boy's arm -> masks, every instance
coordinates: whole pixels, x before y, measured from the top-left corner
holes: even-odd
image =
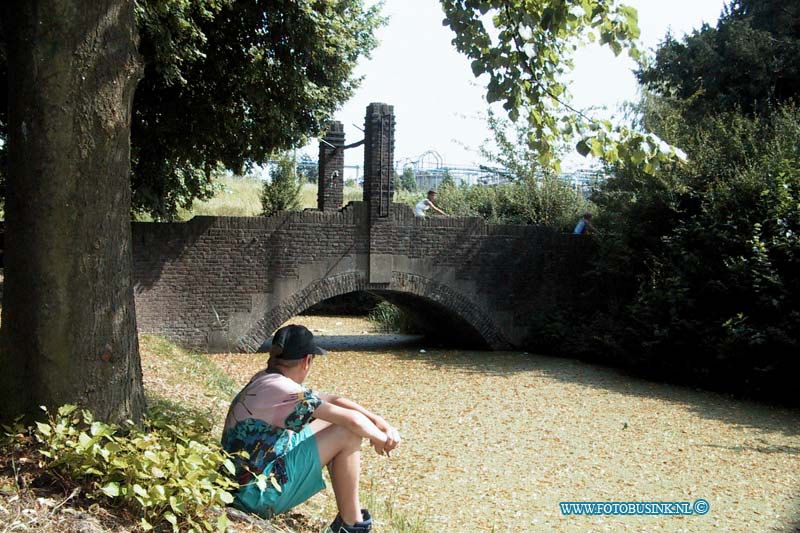
[[[388,439],[387,435],[362,413],[341,407],[329,402],[324,401],[314,411],[313,416],[318,419],[326,421],[336,425],[342,426],[363,438],[367,438],[375,445],[380,444],[381,449],[384,447]]]
[[[385,451],[389,452],[395,448],[400,442],[401,438],[398,431],[393,427],[387,423],[385,419],[375,414],[353,401],[347,398],[335,395],[315,391],[315,394],[326,403],[346,409],[357,412],[366,417],[378,429],[386,435]]]
[[[437,212],[442,215],[445,216],[449,216],[444,211],[437,207],[434,203],[429,200],[428,201],[429,205]]]

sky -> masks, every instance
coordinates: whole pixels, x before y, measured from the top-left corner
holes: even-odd
[[[362,59],[356,69],[356,75],[364,77],[359,89],[333,118],[344,123],[347,144],[361,140],[366,108],[372,101],[394,105],[396,125],[395,136],[395,161],[415,161],[424,152],[436,151],[447,165],[473,165],[483,162],[477,149],[490,135],[484,117],[487,107],[484,88],[472,73],[469,59],[457,52],[451,42],[454,33],[442,23],[444,16],[438,0],[385,0],[383,14],[391,19],[377,34],[379,44],[368,59]],[[578,50],[569,88],[577,108],[605,107],[607,116],[622,103],[637,99],[637,85],[633,72],[633,62],[624,55],[616,58],[610,51],[594,46]],[[628,0],[623,2],[638,9],[643,49],[653,50],[670,30],[674,36],[681,36],[705,22],[714,25],[723,8],[724,0]],[[345,154],[345,165],[363,165],[363,149],[348,149]],[[316,159],[319,145],[315,141],[302,150]],[[580,156],[575,156],[575,166],[580,166]],[[373,0],[364,0],[367,5],[375,4]]]

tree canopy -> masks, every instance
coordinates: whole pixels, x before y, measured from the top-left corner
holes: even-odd
[[[133,211],[150,213],[157,218],[172,218],[179,207],[187,207],[195,198],[207,198],[214,192],[210,176],[218,167],[238,171],[266,160],[275,151],[296,146],[312,135],[317,135],[333,112],[350,97],[360,81],[352,75],[358,59],[376,47],[374,32],[383,22],[377,6],[366,10],[361,0],[276,0],[268,3],[236,0],[136,0],[135,7],[141,41],[139,49],[145,63],[145,73],[136,90],[131,131]],[[6,139],[6,110],[4,105],[0,111],[0,137]],[[5,66],[0,69],[5,92]]]
[[[764,115],[774,105],[796,97],[800,92],[800,63],[796,60],[800,49],[800,3],[777,0],[735,0],[727,5],[715,28],[707,24],[679,41],[669,34],[657,51],[654,62],[638,72],[639,80],[646,88],[662,96],[674,98],[684,103],[691,115],[699,118],[710,113],[739,109],[744,113]]]
[[[769,0],[730,2],[715,27],[706,25],[679,42],[669,36],[658,49],[654,63],[639,73],[646,88],[640,108],[643,127],[687,151],[687,164],[665,165],[651,176],[631,168],[610,167],[612,176],[592,199],[598,207],[598,225],[603,229],[587,301],[595,297],[593,311],[585,317],[586,332],[574,332],[575,317],[568,314],[572,346],[608,361],[631,363],[646,370],[729,390],[796,401],[792,379],[798,372],[800,337],[800,285],[796,274],[800,254],[800,153],[796,148],[800,129],[797,34],[800,5]]]
[[[577,150],[584,155],[592,154],[610,162],[637,165],[651,172],[662,162],[673,157],[677,153],[655,136],[614,125],[608,121],[596,120],[570,105],[568,91],[563,76],[572,66],[572,54],[582,44],[597,42],[609,48],[618,56],[624,50],[637,61],[642,55],[635,43],[640,34],[637,12],[631,7],[604,0],[441,0],[446,16],[444,23],[456,33],[453,42],[457,49],[472,60],[472,70],[476,77],[488,75],[487,102],[502,101],[510,119],[515,122],[521,117],[526,118],[531,130],[527,138],[543,165],[558,169],[557,145],[578,135]]]

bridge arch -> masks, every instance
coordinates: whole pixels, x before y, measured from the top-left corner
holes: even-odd
[[[511,346],[494,317],[466,297],[441,282],[412,273],[402,272],[393,272],[391,283],[379,285],[370,284],[363,273],[349,272],[315,280],[266,312],[264,317],[257,321],[236,343],[237,350],[244,352],[255,352],[274,332],[278,327],[292,317],[318,303],[333,297],[359,291],[368,291],[377,293],[388,300],[402,304],[403,300],[408,301],[415,298],[423,300],[435,307],[444,310],[470,327],[479,338],[491,349],[506,349]]]

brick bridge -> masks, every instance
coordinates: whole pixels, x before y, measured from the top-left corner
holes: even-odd
[[[182,345],[205,351],[256,351],[285,320],[328,298],[358,291],[370,291],[411,312],[429,333],[450,342],[499,349],[524,346],[536,332],[533,318],[574,300],[587,255],[587,243],[578,236],[561,234],[544,227],[488,225],[480,218],[415,217],[409,206],[392,203],[393,181],[394,118],[392,105],[370,104],[365,122],[365,180],[363,201],[342,206],[344,136],[341,124],[333,123],[320,146],[319,209],[300,212],[282,212],[270,217],[197,217],[185,223],[133,223],[134,274],[138,328],[141,333],[156,333]]]

